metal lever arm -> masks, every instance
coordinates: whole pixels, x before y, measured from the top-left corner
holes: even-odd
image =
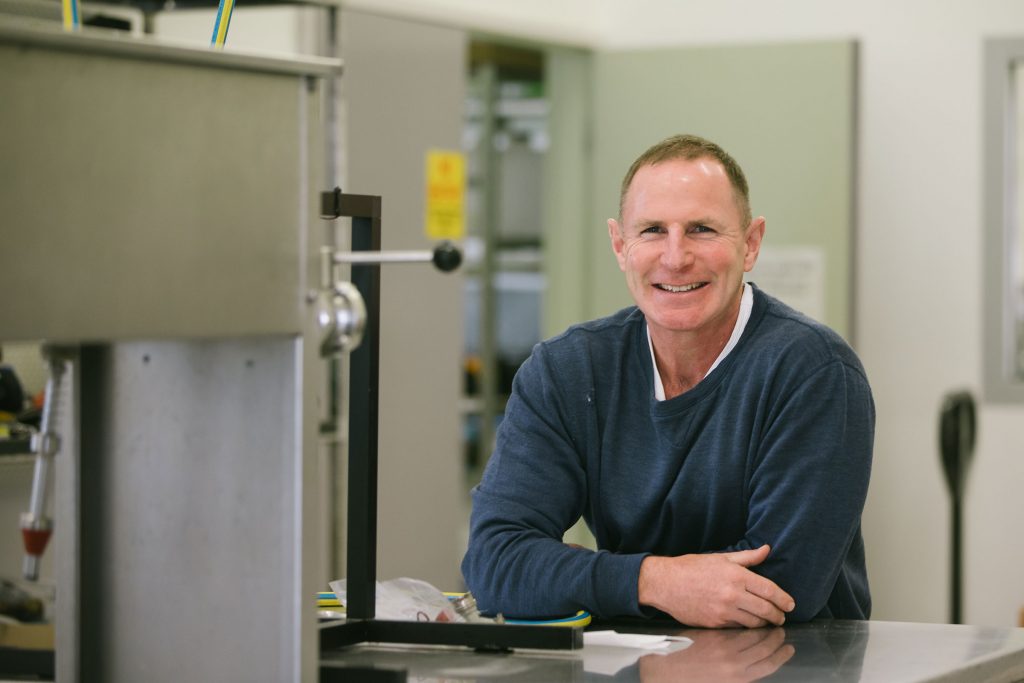
[[[432,262],[440,271],[449,272],[456,269],[461,263],[462,257],[461,253],[455,245],[450,242],[442,241],[433,250],[405,251],[352,252],[334,252],[332,258],[334,264],[383,264],[406,263],[421,263]]]
[[[321,251],[322,261],[321,288],[309,294],[308,302],[316,306],[315,312],[318,324],[324,335],[321,344],[321,356],[326,357],[335,356],[358,347],[362,339],[367,317],[366,307],[357,288],[350,283],[341,280],[336,267],[342,264],[365,266],[399,263],[420,263],[431,262],[441,271],[450,272],[461,264],[461,253],[451,242],[441,242],[431,251],[371,251],[341,252],[326,248]]]

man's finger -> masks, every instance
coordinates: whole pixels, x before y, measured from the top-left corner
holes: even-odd
[[[766,543],[760,547],[755,549],[724,553],[723,556],[730,561],[745,567],[755,566],[762,563],[767,558],[770,551],[770,547]]]
[[[751,593],[747,593],[739,602],[736,606],[741,610],[748,612],[767,623],[778,626],[782,625],[785,621],[785,613],[776,605]]]
[[[745,587],[747,592],[764,600],[769,602],[784,612],[788,612],[793,610],[795,606],[795,602],[793,598],[776,584],[770,580],[752,573],[749,577]]]
[[[765,620],[753,613],[738,607],[733,612],[735,616],[730,621],[730,625],[734,624],[749,629],[757,629],[771,624]]]

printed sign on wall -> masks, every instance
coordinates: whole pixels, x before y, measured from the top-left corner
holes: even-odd
[[[825,256],[823,248],[812,246],[775,246],[762,248],[756,264],[748,279],[757,284],[761,289],[808,316],[819,321],[824,321],[825,311]]]

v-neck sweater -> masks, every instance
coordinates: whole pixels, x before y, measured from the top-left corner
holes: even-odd
[[[517,374],[493,452],[480,484],[474,488],[469,547],[461,566],[468,586],[483,610],[512,617],[563,615],[582,609],[603,616],[651,614],[638,604],[637,587],[641,561],[650,554],[666,556],[752,549],[767,543],[773,548],[767,560],[751,570],[772,580],[796,599],[790,622],[820,617],[867,619],[871,613],[860,520],[870,476],[875,413],[869,384],[859,358],[838,334],[755,288],[751,317],[737,345],[708,376],[689,391],[665,401],[655,400],[645,317],[635,306],[575,327],[537,346]],[[596,538],[598,552],[570,547],[560,540],[581,515]]]

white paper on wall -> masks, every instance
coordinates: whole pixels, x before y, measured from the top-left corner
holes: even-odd
[[[825,257],[823,248],[811,246],[774,246],[762,247],[756,265],[746,277],[761,289],[795,309],[819,321],[825,321]]]

